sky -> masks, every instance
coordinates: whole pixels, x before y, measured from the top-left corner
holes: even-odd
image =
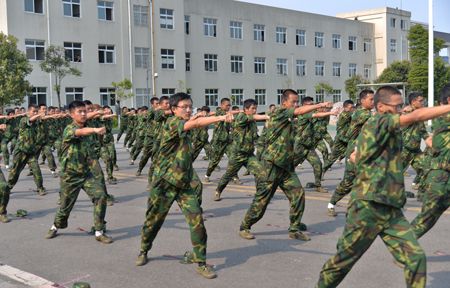
[[[338,13],[362,10],[374,8],[387,7],[403,9],[411,12],[411,17],[413,21],[428,23],[428,0],[372,0],[368,1],[360,0],[290,0],[279,0],[275,1],[271,0],[238,0],[243,2],[247,2],[290,9],[319,14],[334,16]],[[450,0],[433,0],[433,13],[435,30],[438,31],[450,33],[450,18],[448,15],[450,11]]]

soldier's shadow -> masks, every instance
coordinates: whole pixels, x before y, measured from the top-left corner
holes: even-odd
[[[441,272],[428,273],[428,283],[427,287],[438,288],[447,288],[449,287],[450,279],[450,273],[447,271],[439,271]]]

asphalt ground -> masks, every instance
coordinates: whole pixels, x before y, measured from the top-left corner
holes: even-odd
[[[189,229],[178,206],[174,204],[149,253],[150,262],[142,267],[136,267],[134,263],[139,252],[140,242],[140,233],[144,220],[148,193],[146,173],[139,177],[134,176],[138,165],[129,166],[129,155],[120,142],[117,146],[120,171],[114,172],[119,181],[117,185],[108,185],[108,191],[115,196],[117,202],[107,210],[108,233],[116,241],[109,245],[99,243],[89,234],[92,224],[92,204],[82,191],[70,217],[68,229],[59,230],[59,236],[50,240],[44,238],[53,221],[57,206],[59,179],[52,178],[47,165],[41,165],[45,186],[50,194],[42,197],[37,195],[32,177],[25,170],[13,191],[8,209],[12,222],[0,225],[0,288],[45,287],[71,287],[75,281],[87,281],[95,288],[172,287],[314,287],[322,266],[336,251],[336,244],[345,224],[346,198],[337,206],[338,216],[334,218],[327,216],[327,204],[332,192],[342,177],[344,170],[344,164],[335,164],[332,170],[326,174],[323,184],[331,194],[322,194],[306,189],[306,208],[302,221],[308,225],[308,234],[313,240],[306,242],[289,239],[287,234],[289,203],[281,191],[277,192],[268,207],[263,219],[252,228],[256,240],[244,240],[238,236],[239,226],[255,192],[253,176],[241,176],[242,185],[230,184],[223,193],[223,201],[213,202],[216,185],[227,164],[226,158],[220,163],[221,171],[215,171],[211,177],[212,183],[204,183],[203,202],[205,222],[208,234],[208,263],[214,265],[218,275],[217,279],[207,280],[196,274],[195,265],[185,265],[178,263],[185,251],[191,249]],[[339,287],[405,287],[402,269],[395,265],[392,257],[381,240],[377,239],[343,281]],[[419,241],[427,254],[428,276],[428,287],[450,287],[450,250],[449,246],[450,216],[448,210],[432,230]],[[410,221],[418,214],[421,203],[409,198],[404,212]],[[302,169],[296,170],[303,185],[313,180],[312,168],[305,162]],[[202,153],[194,166],[202,180],[208,163],[202,160]],[[23,218],[13,216],[18,209],[28,210],[28,216]],[[410,187],[415,172],[409,170],[410,176],[406,176],[406,186]],[[38,285],[34,276],[46,280],[53,285]],[[6,267],[17,269],[12,274],[4,273]],[[23,271],[25,276],[19,275],[17,271]]]

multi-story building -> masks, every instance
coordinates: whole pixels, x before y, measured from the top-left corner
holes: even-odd
[[[358,74],[371,81],[394,60],[408,59],[406,35],[410,25],[411,12],[388,8],[343,14],[333,17],[228,0],[109,0],[105,1],[67,0],[0,0],[0,31],[13,35],[19,39],[19,48],[25,52],[34,69],[29,79],[34,87],[33,94],[26,97],[24,102],[57,104],[51,76],[39,69],[39,62],[43,59],[44,49],[51,44],[65,47],[67,56],[75,67],[82,71],[82,77],[69,76],[64,79],[62,87],[62,104],[67,104],[74,99],[86,99],[103,104],[114,105],[114,90],[111,83],[128,77],[132,82],[134,97],[122,104],[136,106],[147,104],[149,97],[173,94],[177,91],[187,91],[192,94],[196,106],[218,106],[221,97],[230,97],[234,105],[240,105],[247,98],[255,98],[261,106],[278,103],[282,89],[291,88],[297,90],[301,96],[313,96],[318,101],[327,100],[338,102],[347,98],[345,91],[345,79]],[[315,87],[320,83],[326,83],[334,89],[330,95]]]

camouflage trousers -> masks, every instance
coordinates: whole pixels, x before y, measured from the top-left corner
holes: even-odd
[[[136,160],[140,153],[142,152],[144,145],[145,138],[142,136],[138,136],[137,135],[136,140],[130,152],[131,158],[133,161]]]
[[[131,130],[133,129],[127,129],[126,134],[124,141],[124,147],[129,147],[126,145],[128,145],[130,141],[132,142],[134,141],[131,141],[133,139],[134,135],[133,131]]]
[[[331,167],[334,163],[336,160],[341,159],[345,156],[345,152],[347,148],[347,143],[337,139],[337,140],[334,141],[334,144],[332,148],[331,156],[324,160],[323,173],[324,173],[331,168]]]
[[[217,167],[221,160],[227,149],[230,145],[228,141],[222,142],[217,141],[213,141],[211,144],[211,155],[210,155],[208,167],[206,172],[206,176],[211,176],[212,173],[216,167]]]
[[[142,171],[148,162],[148,161],[152,155],[153,147],[153,141],[152,139],[148,140],[147,136],[144,141],[143,151],[139,164],[138,171]]]
[[[127,146],[129,149],[133,149],[132,148],[135,144],[137,137],[138,139],[137,131],[133,131],[130,135],[131,135],[127,144]]]
[[[325,163],[325,160],[329,158],[329,151],[327,145],[326,145],[324,140],[323,139],[319,141],[315,149],[319,151],[322,155],[323,160]]]
[[[148,207],[146,213],[146,219],[142,228],[141,235],[141,251],[146,252],[150,250],[159,230],[163,224],[166,217],[174,201],[178,201],[177,202],[184,215],[190,230],[191,240],[193,247],[193,262],[206,262],[206,257],[207,235],[202,215],[202,211],[199,198],[198,192],[191,188],[183,189],[174,186],[162,179],[154,182],[149,195],[148,202]]]
[[[333,139],[329,133],[328,130],[323,136],[323,140],[325,140],[331,148],[334,144],[334,143]]]
[[[409,165],[416,171],[416,175],[414,181],[413,179],[413,183],[419,183],[421,176],[423,172],[423,168],[421,165],[421,158],[425,156],[424,155],[421,151],[413,151],[406,149],[408,148],[403,148],[402,151],[401,155],[404,167],[404,172],[406,171]]]
[[[322,171],[322,163],[317,153],[314,149],[309,149],[301,144],[298,143],[294,145],[294,167],[296,167],[301,164],[306,160],[312,166],[315,180],[315,185],[318,187],[322,186],[321,185]]]
[[[426,283],[426,259],[425,254],[419,244],[410,224],[404,216],[401,209],[376,203],[372,201],[354,200],[349,205],[347,213],[346,222],[342,236],[338,240],[336,254],[325,263],[320,274],[319,280],[316,287],[320,288],[329,287],[336,287],[375,240],[379,235],[397,262],[401,263],[404,267],[404,274],[407,287],[425,287]]]
[[[113,177],[114,160],[115,154],[115,147],[114,142],[110,142],[112,143],[104,143],[104,144],[101,148],[101,157],[104,163],[105,163],[108,179],[112,179]]]
[[[253,153],[233,152],[230,157],[226,171],[219,181],[218,186],[216,190],[220,193],[224,190],[227,185],[243,166],[245,166],[249,172],[257,177],[260,177],[263,171],[262,167],[260,163],[256,158]]]
[[[418,238],[422,237],[426,233],[433,227],[440,217],[447,209],[450,205],[450,172],[445,170],[431,170],[425,175],[426,189],[423,198],[423,203],[421,211],[411,223],[414,232]]]
[[[331,198],[330,203],[334,205],[347,195],[349,194],[352,188],[354,180],[356,177],[356,168],[355,164],[351,162],[346,159],[346,164],[345,168],[344,177],[335,190]]]
[[[55,140],[54,146],[56,150],[57,154],[57,157],[59,160],[62,152],[61,150],[62,146],[61,147],[62,143],[62,139],[59,139]]]
[[[34,181],[38,189],[43,189],[43,180],[41,170],[38,164],[37,158],[37,154],[27,154],[20,151],[16,149],[14,152],[13,163],[12,168],[9,174],[8,183],[9,189],[13,189],[19,178],[20,174],[25,167],[27,163],[30,167],[33,175]]]
[[[10,194],[10,190],[8,186],[5,178],[3,173],[1,169],[0,170],[0,215],[8,214],[6,209],[9,201]]]
[[[56,163],[51,149],[51,144],[46,144],[38,151],[37,156],[42,155],[42,160],[43,162],[46,158],[48,163],[49,168],[51,171],[55,171],[57,167],[56,168]]]
[[[305,193],[298,177],[294,170],[288,171],[262,159],[261,163],[263,176],[256,177],[256,193],[251,205],[247,211],[243,221],[241,222],[240,230],[248,230],[263,217],[269,203],[275,193],[277,188],[280,187],[289,200],[290,206],[289,216],[290,220],[289,232],[295,232],[300,231],[301,220],[305,207]]]
[[[62,173],[60,180],[60,205],[56,213],[54,221],[55,227],[62,229],[68,227],[68,219],[78,197],[80,190],[83,189],[89,197],[94,205],[94,227],[96,231],[102,231],[105,227],[105,219],[107,203],[107,198],[106,191],[103,184],[97,180],[92,172],[89,172],[86,176],[82,177],[79,175],[72,175],[68,173]]]
[[[11,154],[12,152],[13,154],[16,143],[16,138],[9,139],[7,138],[3,138],[1,142],[1,148],[3,156],[4,163],[5,165],[9,165],[10,163],[10,154],[8,146],[9,142],[10,144]]]
[[[209,142],[198,142],[193,145],[193,150],[194,150],[192,158],[194,162],[197,159],[202,149],[205,149],[206,156],[209,158],[210,158],[211,152],[211,146]]]
[[[127,127],[125,125],[121,124],[120,127],[120,129],[117,136],[117,142],[118,142],[123,134],[127,129]]]

